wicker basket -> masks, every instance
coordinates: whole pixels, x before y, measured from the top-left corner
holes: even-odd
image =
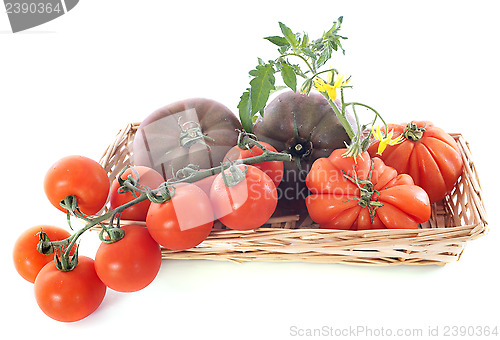
[[[164,258],[179,259],[199,259],[240,261],[275,261],[361,264],[368,265],[425,264],[437,264],[441,265],[458,260],[463,252],[466,242],[484,235],[487,231],[486,215],[482,199],[481,188],[475,167],[472,161],[468,144],[461,134],[451,134],[458,143],[464,162],[463,174],[453,192],[440,202],[434,203],[430,220],[415,230],[380,230],[352,231],[319,229],[308,216],[288,216],[270,219],[264,226],[252,231],[238,231],[225,229],[217,222],[210,236],[197,247],[184,251],[161,250]],[[114,179],[122,168],[130,163],[133,154],[132,143],[139,124],[128,125],[118,133],[114,141],[108,148],[100,161],[108,173],[110,179]]]

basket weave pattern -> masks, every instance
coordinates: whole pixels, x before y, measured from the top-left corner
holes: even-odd
[[[472,161],[469,146],[461,134],[451,134],[458,144],[464,161],[464,170],[454,190],[440,202],[432,204],[432,217],[418,229],[410,230],[391,230],[387,229],[358,231],[319,229],[308,216],[295,216],[273,217],[263,226],[253,231],[240,231],[225,229],[218,221],[214,225],[214,229],[208,238],[197,247],[184,251],[161,250],[164,258],[226,260],[239,262],[256,260],[264,261],[314,262],[377,265],[415,264],[445,264],[459,259],[467,242],[483,235],[487,232],[486,215],[482,199],[481,188],[476,169]],[[100,162],[108,173],[112,181],[124,167],[131,164],[133,157],[132,143],[139,123],[128,125],[118,133],[115,139],[101,158]]]

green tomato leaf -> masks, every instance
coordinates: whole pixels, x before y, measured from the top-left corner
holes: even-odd
[[[327,40],[325,43],[324,48],[321,53],[320,56],[317,61],[317,66],[318,68],[324,65],[331,57],[334,49],[333,45],[331,41]]]
[[[281,22],[279,22],[279,25],[282,32],[285,38],[291,46],[292,46],[296,47],[298,44],[298,42],[295,35],[290,28]]]
[[[293,67],[287,64],[284,64],[282,68],[281,73],[284,83],[291,89],[295,92],[296,92],[297,82],[297,78],[295,73]]]
[[[333,26],[323,35],[326,37],[330,37],[338,34],[335,34],[340,30],[342,22],[343,22],[343,18],[341,15],[336,22],[333,22]]]
[[[305,55],[309,57],[314,60],[318,59],[317,58],[316,54],[309,48],[307,47],[303,47],[302,49],[301,47],[301,52]]]
[[[256,113],[263,108],[266,104],[269,97],[270,91],[274,89],[275,78],[274,75],[274,68],[269,64],[264,65],[258,65],[255,70],[250,71],[250,75],[255,76],[250,82],[250,91],[251,113],[252,115]]]
[[[250,132],[248,133],[252,132],[253,127],[253,123],[251,109],[250,92],[248,88],[242,95],[240,98],[240,101],[237,107],[239,111],[240,120],[245,131]]]
[[[307,33],[305,31],[303,37],[303,38],[301,42],[301,47],[305,48],[306,47],[308,46],[309,42],[309,37]]]
[[[265,39],[276,45],[280,47],[289,45],[289,43],[286,38],[279,36],[271,36],[263,38]]]
[[[340,41],[341,40],[337,38],[336,40],[336,44],[342,51],[343,55],[345,55],[345,51]],[[341,37],[339,38],[346,39],[348,38]]]

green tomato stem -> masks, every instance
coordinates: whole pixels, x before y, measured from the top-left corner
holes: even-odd
[[[232,162],[232,164],[236,165],[240,165],[244,164],[249,165],[265,162],[272,161],[292,161],[292,156],[287,153],[281,153],[270,151],[266,149],[262,146],[264,150],[263,154],[257,156],[244,159],[239,159]],[[223,169],[220,167],[216,167],[210,169],[197,171],[185,178],[179,179],[175,181],[169,182],[170,185],[178,183],[193,183],[203,179],[210,176],[220,173]],[[256,145],[261,145],[257,141]],[[224,169],[228,168],[225,165]],[[155,192],[155,190],[152,191]]]
[[[169,190],[177,183],[193,183],[210,176],[215,175],[226,169],[230,166],[244,164],[248,165],[271,161],[292,161],[292,156],[287,153],[281,153],[270,151],[256,141],[252,143],[263,149],[263,153],[257,156],[244,159],[239,159],[221,166],[205,170],[195,171],[185,178],[175,179],[172,181],[165,182],[155,189],[150,189],[144,190],[133,184],[128,181],[124,181],[124,186],[132,191],[140,193],[136,198],[97,217],[89,217],[80,212],[75,200],[71,207],[69,213],[78,218],[86,221],[87,223],[84,227],[78,230],[72,235],[64,240],[54,241],[50,241],[53,247],[67,247],[62,256],[69,257],[70,252],[80,236],[88,230],[97,225],[101,224],[103,228],[119,228],[119,225],[113,227],[114,218],[126,209],[132,206],[148,199],[157,203],[162,203],[168,201],[173,194],[173,190]],[[104,222],[109,219],[110,221],[108,227],[104,226]],[[69,202],[72,198],[64,199]]]
[[[302,59],[309,69],[313,74],[316,73],[316,69],[312,67],[305,57],[299,54],[295,53],[286,53],[282,55],[281,54],[280,58],[290,56],[294,56],[299,58]]]
[[[323,70],[315,73],[309,78],[313,79],[321,74],[326,73],[332,71],[336,73],[337,74],[338,74],[338,70],[337,70],[333,68],[331,69]]]
[[[378,117],[381,120],[384,125],[385,129],[385,136],[386,138],[388,133],[387,124],[383,118],[375,109],[368,105],[362,103],[356,102],[351,102],[343,105],[346,107],[350,105],[354,107],[355,105],[364,107],[370,110],[375,113],[376,116],[374,120],[373,119],[373,123],[375,123],[375,121]]]
[[[327,99],[329,103],[345,130],[349,137],[351,141],[355,138],[356,134],[346,117],[344,109],[343,108],[341,112],[335,102],[329,97],[327,93],[319,92]],[[359,127],[358,125],[358,129],[359,131]]]

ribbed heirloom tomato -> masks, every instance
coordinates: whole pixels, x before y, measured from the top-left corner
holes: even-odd
[[[239,165],[238,167],[242,172],[246,171],[244,179],[235,185],[227,186],[221,174],[217,175],[211,187],[210,196],[216,218],[222,223],[229,228],[237,230],[250,230],[261,226],[271,217],[275,210],[277,205],[277,190],[271,178],[258,168],[250,165]],[[229,177],[233,176],[231,169],[226,169],[224,174]]]
[[[21,234],[15,244],[13,252],[13,258],[15,267],[17,271],[23,278],[32,283],[34,283],[36,277],[42,268],[48,263],[54,261],[54,254],[44,255],[37,250],[37,245],[39,242],[39,234],[41,230],[47,235],[50,241],[57,241],[65,239],[72,235],[64,229],[58,227],[47,225],[42,225],[40,226],[32,227]]]
[[[98,276],[108,287],[116,291],[125,292],[132,292],[140,290],[149,285],[155,278],[160,270],[162,257],[160,247],[157,242],[153,240],[145,227],[137,225],[126,225],[121,227],[125,234],[124,238],[112,243],[102,243],[98,249],[95,258],[95,268]]]
[[[96,214],[105,205],[109,192],[110,186],[110,182],[106,172],[100,164],[89,158],[75,155],[63,158],[55,163],[48,171],[44,180],[44,190],[50,202],[59,210],[66,212],[66,210],[60,206],[60,202],[69,196],[75,197],[79,208],[84,214],[91,215]]]
[[[388,124],[388,131],[394,130],[393,135],[397,136],[402,134],[405,138],[404,142],[394,145],[388,145],[379,157],[388,165],[395,168],[400,173],[410,174],[416,185],[420,186],[428,193],[431,203],[442,200],[454,187],[458,179],[462,173],[463,163],[462,157],[458,146],[453,138],[443,130],[426,121],[413,121],[408,124]],[[369,147],[368,152],[373,156],[377,155],[380,142],[376,141]]]
[[[385,228],[394,229],[415,229],[430,218],[431,210],[428,196],[424,190],[414,184],[412,178],[405,174],[398,174],[395,169],[387,166],[378,158],[371,159],[366,151],[355,159],[343,156],[347,149],[337,149],[327,158],[321,158],[315,161],[306,179],[306,183],[312,194],[307,197],[306,202],[310,217],[323,228],[331,229],[360,230]]]
[[[42,311],[48,316],[58,321],[67,322],[74,322],[82,319],[93,313],[101,304],[105,296],[107,288],[97,275],[94,266],[94,260],[85,256],[79,256],[79,261],[75,269],[68,271],[61,271],[57,269],[54,263],[49,263],[42,268],[35,281],[34,286],[35,297],[38,304]]]

